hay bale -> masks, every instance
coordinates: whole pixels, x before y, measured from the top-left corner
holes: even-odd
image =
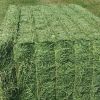
[[[15,16],[16,21],[18,25],[18,29],[14,28],[14,31],[6,32],[11,34],[12,41],[6,41],[6,43],[12,44],[12,47],[8,46],[6,50],[6,48],[1,51],[7,51],[11,47],[13,53],[9,53],[9,56],[13,58],[8,62],[12,63],[8,65],[5,63],[2,65],[7,67],[2,71],[2,75],[4,75],[1,85],[3,85],[2,91],[5,92],[6,100],[66,100],[74,100],[72,99],[79,100],[99,100],[100,96],[99,86],[100,82],[99,81],[100,71],[99,67],[100,59],[99,61],[100,39],[100,32],[99,28],[100,24],[100,19],[96,17],[85,9],[79,6],[75,5],[62,6],[56,5],[39,5],[35,6],[28,6],[20,7],[20,20]],[[17,33],[17,35],[13,35],[12,32]],[[13,25],[12,23],[6,26]],[[6,36],[7,40],[9,38]],[[11,29],[9,26],[9,30]],[[5,55],[1,53],[3,56]],[[2,63],[4,62],[2,59]]]

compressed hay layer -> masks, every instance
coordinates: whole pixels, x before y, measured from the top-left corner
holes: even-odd
[[[63,6],[51,5],[44,6],[42,5],[35,6],[31,6],[18,8],[18,13],[20,9],[19,21],[16,16],[17,29],[14,29],[14,33],[17,33],[17,35],[12,36],[15,44],[13,44],[12,56],[13,64],[9,65],[2,65],[10,69],[3,69],[1,76],[5,75],[4,76],[0,85],[1,86],[1,90],[6,99],[4,100],[99,100],[100,96],[100,90],[99,92],[100,84],[100,72],[99,65],[100,61],[99,59],[100,41],[99,37],[100,31],[99,27],[100,25],[100,19],[96,17],[90,13],[85,9],[81,8],[80,6],[74,5]],[[9,41],[5,40],[7,43]],[[3,89],[2,87],[1,85],[3,85]],[[0,91],[0,95],[2,94]],[[19,15],[14,15],[17,16]]]

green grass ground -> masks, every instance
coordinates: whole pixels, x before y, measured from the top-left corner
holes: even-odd
[[[84,7],[85,7],[95,14],[96,16],[100,16],[100,1],[98,0],[0,0],[0,25],[5,15],[7,9],[10,3],[11,4],[15,4],[20,5],[18,4],[23,5],[30,4],[28,5],[40,4],[43,3],[41,4],[50,3],[65,3],[63,4],[69,3],[67,4],[72,3],[73,3],[81,5]]]

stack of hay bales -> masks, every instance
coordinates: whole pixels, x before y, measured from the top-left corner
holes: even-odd
[[[67,6],[63,5],[57,6],[59,5],[49,5],[45,6],[41,5],[35,6],[26,6],[18,8],[14,6],[11,6],[6,17],[4,21],[4,27],[1,28],[0,41],[4,41],[0,45],[0,57],[1,63],[0,67],[1,71],[0,96],[6,98],[3,100],[99,100],[100,96],[100,90],[99,92],[100,84],[100,71],[99,66],[100,62],[99,58],[100,44],[100,19],[81,7],[76,5],[69,5]],[[5,39],[2,37],[5,36]]]

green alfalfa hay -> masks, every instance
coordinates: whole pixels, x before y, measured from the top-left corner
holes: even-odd
[[[18,68],[17,66],[18,71],[17,73],[18,85],[22,91],[21,96],[20,94],[20,98],[21,100],[25,100],[29,99],[32,100],[32,98],[38,98],[39,100],[38,94],[39,90],[37,89],[38,85],[37,87],[38,84],[37,79],[38,81],[38,76],[36,75],[37,71],[36,64],[37,62],[37,65],[42,65],[41,64],[44,59],[44,63],[45,65],[46,58],[45,56],[49,56],[48,55],[49,54],[50,57],[50,54],[47,52],[48,53],[47,55],[46,54],[42,54],[42,56],[40,53],[44,52],[43,51],[41,52],[42,47],[44,51],[46,49],[48,50],[46,46],[48,45],[49,47],[49,43],[43,42],[45,43],[40,43],[36,45],[35,44],[37,43],[34,43],[36,39],[34,39],[34,35],[36,31],[33,31],[33,33],[31,33],[32,29],[31,29],[33,25],[34,29],[36,26],[37,28],[43,25],[43,23],[40,23],[39,25],[39,21],[42,19],[37,18],[37,23],[38,25],[35,26],[34,24],[34,20],[33,18],[38,16],[39,12],[40,11],[34,11],[33,14],[34,16],[30,15],[33,17],[31,18],[26,20],[22,19],[26,22],[21,24],[22,25],[21,28],[20,32],[22,33],[18,39],[17,44],[15,46],[14,51],[15,57],[14,55],[15,61],[16,61],[18,65],[17,64]],[[27,24],[31,27],[22,31],[22,28],[24,25],[25,24],[26,27]],[[29,15],[30,14],[26,14],[29,12],[23,10],[22,13],[24,12],[24,16],[27,15],[27,19]],[[36,53],[36,48],[40,48],[40,51],[37,51],[40,54],[35,55]],[[40,64],[38,64],[37,60],[39,59],[43,59]],[[23,31],[25,31],[25,30],[29,33],[29,36],[27,36],[27,33]],[[39,40],[42,41],[43,41],[43,37]],[[40,8],[36,7],[38,8],[34,8],[38,10]],[[32,24],[27,22],[30,22],[31,19]],[[40,36],[42,33],[42,31],[40,31]],[[46,36],[44,40],[48,39],[46,38]],[[50,66],[46,63],[48,66],[48,67]],[[21,17],[24,18],[25,18],[25,17]],[[36,35],[35,37],[37,38]],[[43,56],[42,58],[40,57]],[[36,59],[36,63],[35,61]],[[27,73],[27,77],[26,75]],[[53,96],[52,98],[54,98]],[[37,32],[38,34],[38,31]],[[50,47],[49,48],[50,50]],[[24,96],[25,95],[27,96]]]
[[[23,34],[19,35],[22,36],[18,38],[18,42],[15,47],[15,58],[18,65],[17,64],[18,71],[17,75],[18,83],[19,87],[23,90],[20,96],[20,99],[24,100],[33,98],[46,100],[47,99],[52,99],[63,100],[67,98],[69,99],[78,98],[84,99],[88,98],[89,99],[92,94],[90,91],[91,86],[92,82],[93,68],[91,68],[92,56],[93,58],[92,51],[92,39],[95,40],[96,34],[99,35],[99,31],[94,28],[89,23],[85,21],[84,17],[80,17],[79,13],[70,7],[66,7],[66,6],[59,8],[61,7],[53,6],[41,6],[41,8],[34,8],[33,17],[35,21],[35,25],[33,24],[28,23],[30,27],[35,26],[35,31],[34,30],[32,34],[37,33],[37,37],[35,41],[31,33],[29,27],[26,31],[26,33],[21,31]],[[27,38],[27,32],[29,31],[30,37],[29,35],[27,40],[26,36]],[[25,20],[25,26],[27,25],[27,21],[29,21],[30,20]],[[32,50],[36,51],[31,54]],[[81,88],[84,90],[79,90],[77,89]],[[64,31],[63,32],[61,27],[63,27]],[[83,86],[86,84],[87,88]],[[92,88],[91,91],[95,91]],[[25,39],[22,38],[25,37]],[[79,19],[76,18],[78,17]],[[48,26],[51,25],[50,27]],[[34,55],[36,56],[31,56]],[[88,75],[86,74],[89,73]],[[75,84],[74,82],[75,79]]]
[[[2,95],[3,100],[9,100],[9,97],[10,99],[12,94],[10,93],[8,93],[14,91],[13,85],[14,83],[12,79],[11,81],[12,76],[12,72],[13,68],[12,63],[13,65],[13,49],[14,41],[14,37],[16,37],[18,25],[19,16],[19,12],[16,6],[10,6],[8,11],[1,26],[0,41],[0,62],[1,60],[0,67],[0,74],[1,72],[0,77],[1,80],[0,85],[0,89],[2,89],[2,93],[3,97]]]
[[[2,86],[1,75],[0,73],[0,100],[3,100],[4,98]]]
[[[17,44],[14,47],[14,59],[17,65],[16,67],[17,71],[16,78],[17,76],[17,85],[22,92],[20,94],[20,100],[33,100],[31,99],[36,98],[36,93],[35,95],[34,89],[36,92],[35,83],[36,85],[35,78],[36,78],[34,74],[35,73],[35,69],[34,62],[35,59],[34,58],[33,60],[35,51],[34,48],[35,50],[34,43],[34,39],[33,41],[34,36],[33,32],[32,32],[34,28],[33,20],[34,20],[32,16],[33,7],[22,7],[21,12],[21,16],[22,16],[20,20],[22,22],[20,28],[20,32],[19,30],[20,35],[17,40]]]
[[[20,99],[23,100],[23,99],[25,100],[35,98],[35,94],[34,90],[36,90],[35,87],[35,83],[37,83],[33,80],[35,80],[35,74],[34,76],[35,72],[34,60],[36,60],[32,58],[34,58],[34,43],[30,43],[26,42],[28,43],[17,44],[16,48],[15,46],[16,51],[15,52],[17,53],[16,58],[15,58],[17,62],[16,61],[17,67],[17,75],[16,73],[17,80],[17,84],[20,89],[21,91],[22,89],[22,93],[20,95]],[[26,96],[26,97],[24,96],[25,94]]]
[[[19,17],[18,12],[19,14],[18,8],[17,10],[16,6],[10,6],[8,11],[3,22],[1,26],[0,39],[0,56],[1,54],[0,58],[1,56],[0,60],[4,60],[6,61],[2,61],[2,62],[0,66],[3,66],[4,69],[5,64],[3,63],[7,61],[8,63],[10,56],[14,56],[10,54],[12,53],[10,52],[14,52],[12,51],[13,49],[14,35],[15,37],[17,33],[18,21]]]
[[[13,53],[14,51],[14,60],[12,65],[7,66],[9,69],[6,68],[3,72],[2,75],[4,75],[4,79],[8,79],[8,84],[7,84],[3,87],[6,89],[2,90],[5,91],[7,99],[20,100],[33,100],[33,98],[37,99],[48,100],[46,99],[57,100],[63,100],[67,98],[70,99],[77,98],[76,100],[79,98],[84,99],[90,98],[90,94],[92,99],[92,93],[90,93],[91,81],[93,73],[93,68],[91,68],[91,63],[93,55],[92,54],[92,50],[94,50],[97,54],[97,50],[99,44],[91,45],[96,41],[94,37],[97,35],[93,33],[93,30],[91,30],[91,26],[89,26],[89,23],[85,21],[83,17],[84,23],[83,23],[82,19],[76,19],[76,15],[79,18],[80,16],[74,9],[65,6],[63,7],[54,6],[49,5],[51,6],[39,6],[31,7],[27,8],[27,7],[22,8],[21,15],[19,35],[17,41],[17,42],[14,46]],[[93,91],[94,87],[92,87],[91,91],[96,92],[95,93],[97,97],[95,98],[99,98],[99,93],[98,95],[97,90]],[[98,30],[94,32],[99,36],[99,31]],[[85,23],[86,26],[82,27]],[[86,83],[87,88],[84,86]],[[7,82],[1,81],[3,82],[3,84]],[[6,87],[9,87],[7,91]],[[62,26],[63,28],[65,30],[62,30]],[[34,34],[36,35],[35,37],[34,39]],[[94,49],[91,47],[94,46]],[[88,30],[86,28],[88,26]],[[82,30],[85,28],[86,30]],[[97,89],[99,88],[97,85]],[[80,23],[79,25],[77,24]],[[92,41],[91,39],[92,36]]]

